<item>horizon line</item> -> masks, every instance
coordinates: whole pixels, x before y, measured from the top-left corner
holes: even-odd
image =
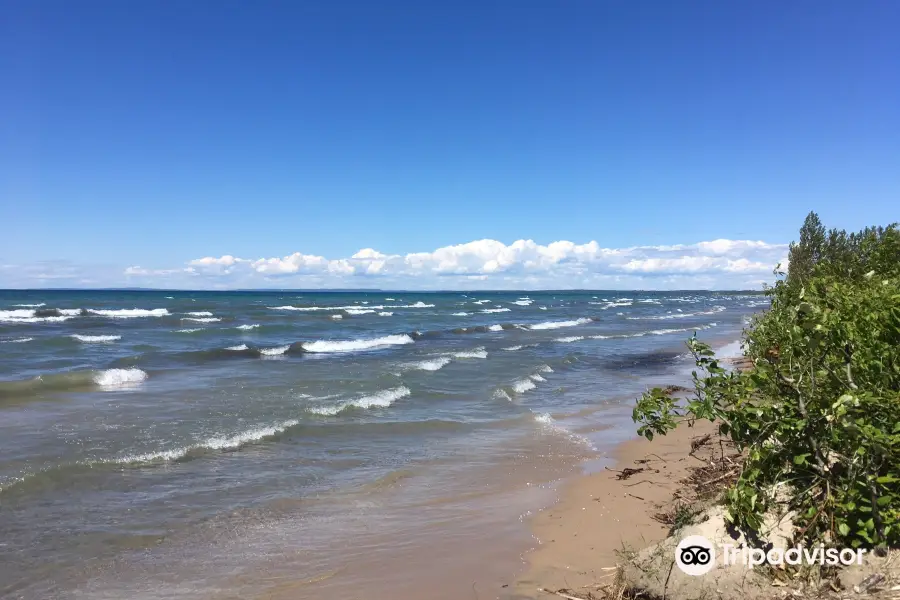
[[[688,292],[705,292],[718,293],[741,292],[764,293],[764,289],[739,288],[725,289],[691,288],[665,289],[619,288],[556,288],[534,289],[444,289],[423,290],[380,288],[238,288],[216,289],[166,288],[129,287],[76,288],[70,287],[55,287],[53,288],[0,288],[0,293],[9,292],[79,291],[83,292],[98,291],[135,291],[158,292],[214,292],[218,293],[239,292],[292,292],[315,293],[437,293],[511,293],[528,292],[533,293],[556,292],[638,292],[661,293]]]

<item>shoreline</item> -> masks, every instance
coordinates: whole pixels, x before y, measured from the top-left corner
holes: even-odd
[[[596,472],[579,474],[564,480],[560,488],[558,502],[534,515],[529,524],[538,546],[524,556],[527,568],[515,578],[513,598],[550,598],[551,594],[540,590],[588,588],[593,585],[610,583],[622,550],[639,550],[666,537],[670,527],[652,518],[658,507],[669,503],[674,492],[682,486],[681,480],[688,476],[690,468],[702,463],[690,455],[692,439],[716,432],[715,423],[698,421],[692,427],[684,426],[651,441],[637,437],[621,442],[608,454],[599,458],[615,463]],[[641,470],[624,478],[622,471],[627,468]]]

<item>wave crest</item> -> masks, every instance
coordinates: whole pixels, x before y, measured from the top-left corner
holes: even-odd
[[[323,340],[305,343],[301,344],[302,349],[307,352],[318,353],[334,353],[360,351],[369,350],[394,345],[402,345],[414,343],[414,340],[409,335],[403,334],[391,335],[378,338],[340,341],[331,341]]]

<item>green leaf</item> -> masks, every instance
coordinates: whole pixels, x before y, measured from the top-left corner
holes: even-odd
[[[849,526],[845,523],[840,523],[838,527],[838,530],[842,536],[846,536],[849,534],[850,530]]]

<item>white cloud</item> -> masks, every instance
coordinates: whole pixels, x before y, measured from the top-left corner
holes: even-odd
[[[225,255],[219,258],[209,257],[188,261],[188,265],[204,267],[214,266],[229,267],[241,262],[249,262],[245,260],[236,258],[230,255]]]
[[[332,287],[415,289],[552,289],[583,288],[602,289],[735,288],[760,287],[755,283],[773,280],[772,271],[778,262],[785,263],[787,245],[758,241],[720,239],[689,244],[603,248],[596,240],[581,244],[564,240],[543,245],[529,239],[506,244],[489,238],[420,252],[390,255],[371,247],[363,248],[348,257],[327,257],[299,252],[280,257],[244,258],[231,255],[209,256],[187,260],[183,267],[147,268],[136,265],[115,271],[106,266],[96,269],[59,262],[0,270],[0,286],[27,287],[52,278],[85,277],[97,282],[98,286],[138,285],[150,287],[227,288],[285,287],[309,288]]]
[[[273,276],[316,276],[316,281],[356,287],[365,283],[361,278],[375,279],[370,285],[389,285],[420,288],[447,287],[446,279],[450,278],[457,282],[485,282],[484,286],[515,287],[519,285],[560,287],[584,287],[590,282],[612,284],[636,285],[652,277],[651,287],[671,283],[660,276],[695,275],[695,281],[706,286],[719,281],[725,284],[733,274],[745,275],[739,281],[747,281],[746,274],[769,274],[786,249],[786,245],[758,241],[721,239],[693,244],[620,248],[603,248],[596,241],[580,244],[564,240],[542,245],[530,240],[519,240],[507,245],[497,240],[484,239],[443,247],[428,252],[389,255],[372,248],[364,248],[346,258],[328,259],[322,256],[297,252],[288,256],[250,260],[226,256],[194,259],[188,263],[209,273],[224,265],[243,268],[244,275],[251,279],[254,275]]]

